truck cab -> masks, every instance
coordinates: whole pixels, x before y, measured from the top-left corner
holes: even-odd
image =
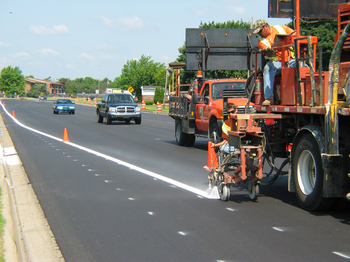
[[[239,112],[243,112],[248,100],[245,90],[245,86],[246,80],[242,79],[218,79],[214,80],[206,80],[203,84],[201,89],[198,95],[199,100],[195,107],[195,121],[198,132],[209,137],[213,134],[210,133],[218,131],[219,138],[221,134],[220,130],[224,120],[223,113],[222,111],[224,110],[223,101],[224,90],[229,90],[235,93],[235,96],[229,99],[228,102],[234,103],[237,107]]]

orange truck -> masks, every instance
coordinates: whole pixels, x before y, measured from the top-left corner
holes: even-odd
[[[196,136],[200,136],[209,138],[214,142],[219,140],[221,136],[221,127],[223,123],[225,111],[223,110],[224,106],[223,100],[224,92],[229,91],[230,93],[230,97],[227,101],[234,103],[240,112],[244,112],[248,100],[245,90],[246,79],[217,79],[215,80],[205,80],[198,92],[192,93],[193,92],[187,93],[182,96],[171,97],[169,102],[169,116],[175,119],[175,136],[177,144],[180,145],[193,146]]]
[[[299,203],[304,209],[312,211],[319,210],[325,210],[333,207],[346,206],[350,199],[350,35],[350,3],[340,4],[342,0],[303,0],[289,1],[269,0],[268,7],[270,17],[291,17],[295,22],[295,35],[277,35],[273,49],[282,51],[293,48],[295,53],[296,67],[286,67],[282,61],[282,68],[280,74],[275,76],[274,101],[272,105],[262,105],[263,99],[263,75],[264,61],[257,62],[247,82],[248,93],[253,95],[248,97],[249,101],[253,101],[256,112],[242,115],[235,115],[235,130],[229,131],[229,144],[239,149],[235,156],[240,159],[240,164],[229,169],[232,174],[228,175],[227,168],[220,170],[216,167],[210,170],[213,174],[210,181],[219,189],[219,194],[222,200],[228,200],[230,196],[230,185],[239,182],[248,182],[252,191],[252,200],[260,184],[272,184],[282,175],[288,176],[288,191],[294,192]],[[304,18],[329,18],[338,20],[338,29],[334,40],[335,44],[329,62],[328,71],[323,71],[321,63],[316,60],[318,56],[322,62],[322,50],[318,44],[319,40],[316,36],[301,35],[300,22]],[[261,55],[260,51],[251,45],[252,54]],[[277,165],[277,158],[285,159],[281,164]],[[249,165],[249,161],[253,162],[262,161],[257,165]],[[251,147],[255,147],[258,153],[252,154]],[[259,38],[255,34],[248,37]],[[264,166],[265,173],[261,172]]]
[[[221,135],[221,127],[224,121],[225,113],[225,104],[230,102],[236,105],[239,113],[250,112],[253,110],[252,103],[248,103],[249,94],[246,86],[247,80],[235,78],[227,79],[206,79],[205,74],[207,70],[224,70],[247,69],[249,63],[254,67],[254,59],[248,61],[247,41],[241,42],[242,38],[245,39],[247,34],[254,30],[240,29],[186,29],[186,70],[193,70],[197,71],[197,78],[195,78],[187,91],[181,92],[180,88],[176,91],[176,95],[169,98],[169,116],[175,120],[175,137],[178,145],[194,146],[196,136],[209,138],[214,142],[220,141]],[[235,63],[232,63],[232,56],[235,56]],[[220,63],[216,62],[220,59]]]

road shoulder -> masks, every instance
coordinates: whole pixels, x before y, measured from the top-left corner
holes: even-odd
[[[12,140],[1,117],[0,118],[0,130],[2,134],[1,141],[1,148],[0,152],[2,159],[0,171],[0,175],[2,190],[2,200],[3,208],[2,212],[6,222],[4,230],[4,239],[5,261],[45,261],[60,262],[64,260],[42,209],[16,151]]]

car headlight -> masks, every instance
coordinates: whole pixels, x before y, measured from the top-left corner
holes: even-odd
[[[57,109],[63,109],[63,107],[62,106],[58,106]]]
[[[139,106],[138,105],[135,109],[136,112],[140,112],[141,111],[141,107]]]
[[[70,106],[69,109],[74,109],[75,107],[74,106]]]
[[[115,112],[116,110],[116,108],[115,107],[111,107],[107,110],[110,112]]]

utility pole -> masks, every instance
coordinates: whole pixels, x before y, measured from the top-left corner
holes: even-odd
[[[167,64],[166,68],[165,77],[166,77],[165,82],[164,94],[163,103],[163,109],[165,109],[165,104],[167,89],[167,83],[168,75],[170,74],[170,70],[171,70],[169,67],[169,57],[167,60]]]

